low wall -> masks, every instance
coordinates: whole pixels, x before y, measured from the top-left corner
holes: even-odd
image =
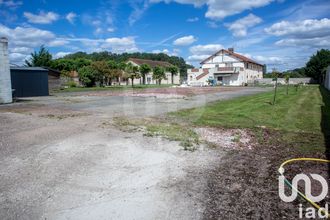
[[[330,64],[327,68],[326,75],[324,83],[324,85],[329,91],[330,89]]]
[[[307,78],[290,78],[289,80],[289,84],[293,85],[301,83],[306,84],[316,83],[315,82],[312,78],[305,77]],[[275,80],[274,82],[272,78],[265,78],[261,79],[257,79],[256,82],[260,84],[275,84]],[[285,79],[283,78],[278,78],[278,83],[281,84],[286,84]]]

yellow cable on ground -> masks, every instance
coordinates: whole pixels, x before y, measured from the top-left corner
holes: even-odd
[[[329,213],[328,213],[317,204],[308,198],[304,194],[294,187],[292,185],[285,177],[284,174],[284,168],[283,168],[286,164],[297,161],[314,161],[319,162],[330,163],[330,160],[321,159],[315,158],[296,158],[285,161],[281,164],[279,170],[278,170],[281,175],[285,178],[287,184],[301,196],[307,201],[313,205],[318,210],[322,209],[321,210],[321,212],[327,216],[329,219],[330,215]]]

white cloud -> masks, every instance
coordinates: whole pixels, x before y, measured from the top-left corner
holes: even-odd
[[[69,41],[62,39],[55,39],[47,43],[47,46],[50,47],[57,47],[62,46],[70,43],[69,42]]]
[[[144,2],[143,0],[142,6],[140,5],[138,1],[131,1],[129,2],[132,8],[133,8],[133,12],[130,15],[128,19],[129,25],[131,26],[135,24],[135,22],[139,20],[147,9],[149,8],[149,2],[145,0]]]
[[[52,57],[56,59],[61,58],[67,55],[71,54],[71,52],[57,52],[57,53],[53,55],[54,56]]]
[[[43,24],[48,24],[52,23],[57,20],[59,19],[59,15],[53,12],[48,12],[46,13],[42,11],[38,14],[34,14],[29,12],[24,12],[24,17],[26,17],[30,23]]]
[[[71,22],[69,23],[74,24],[75,18],[78,16],[73,12],[71,12],[67,14],[65,18],[69,21],[67,22]]]
[[[31,56],[27,54],[17,53],[10,53],[9,55],[10,63],[13,64],[22,64],[24,60],[28,59]]]
[[[221,44],[208,44],[206,45],[200,45],[194,46],[190,48],[190,52],[194,55],[210,55],[224,48],[223,47]]]
[[[330,41],[330,19],[324,18],[319,20],[315,19],[310,19],[299,21],[291,22],[287,21],[283,21],[273,24],[270,28],[265,28],[265,32],[269,34],[274,36],[283,37],[283,39],[278,40],[275,45],[286,46],[295,46],[318,47],[316,48],[325,47],[330,47],[329,39]]]
[[[242,37],[247,35],[247,29],[252,27],[262,22],[262,19],[260,17],[253,15],[255,14],[250,13],[250,14],[240,19],[239,19],[232,23],[226,25],[230,31],[232,31],[234,36],[238,37]]]
[[[107,28],[107,31],[110,32],[114,32],[115,30],[115,28]]]
[[[319,37],[307,39],[297,39],[299,38],[293,39],[283,39],[276,42],[275,44],[281,46],[302,46],[318,48],[322,48],[324,47],[329,48],[330,46],[330,36],[325,36],[327,37]]]
[[[6,0],[0,0],[0,6],[3,5],[6,7],[13,9],[14,9],[22,5],[23,3],[22,1]]]
[[[161,53],[168,54],[166,55],[173,56],[178,56],[178,53],[181,51],[178,49],[173,49],[173,50],[172,52],[167,49],[159,50],[158,48],[157,50],[153,50],[152,53],[157,53],[155,54]]]
[[[188,17],[187,22],[195,22],[199,21],[199,18],[198,17],[192,17],[194,18],[189,18]]]
[[[284,21],[279,22],[274,24],[270,27],[265,29],[265,31],[269,34],[277,36],[293,36],[299,38],[321,37],[322,37],[326,36],[330,34],[330,19],[326,18],[324,18],[319,20],[315,19],[310,19],[299,21],[294,22]]]
[[[9,49],[11,61],[20,64],[22,64],[24,60],[29,54],[42,45],[44,45],[47,47],[53,47],[66,46],[67,48],[71,48],[75,47],[75,50],[81,49],[88,52],[95,51],[95,48],[100,51],[103,50],[109,50],[115,53],[130,52],[134,52],[138,51],[134,37],[111,38],[105,39],[92,39],[86,38],[64,37],[58,37],[53,33],[49,31],[36,28],[28,27],[22,27],[10,28],[6,26],[0,24],[0,36],[8,37],[9,43]]]
[[[0,24],[0,36],[4,36],[8,38],[9,42],[9,49],[11,62],[22,63],[27,56],[37,48],[42,45],[46,45],[48,47],[56,47],[65,45],[70,42],[64,39],[58,39],[55,34],[49,31],[31,27],[22,27],[10,28],[6,26]]]
[[[192,56],[188,56],[187,60],[191,62],[200,62],[208,58],[210,56],[208,55],[190,55]]]
[[[138,51],[138,49],[136,45],[134,37],[130,37],[114,38],[111,38],[105,39],[105,42],[101,44],[101,48],[107,50],[105,49],[110,49],[111,51],[112,52],[117,53],[130,52],[134,52]]]
[[[179,46],[186,46],[191,44],[195,42],[196,41],[198,40],[192,35],[188,35],[190,36],[186,36],[176,39],[173,43],[174,45]]]
[[[261,63],[266,64],[270,64],[274,65],[277,64],[281,64],[283,63],[283,59],[279,57],[271,56],[272,57],[267,56],[263,56],[257,55],[259,56],[253,56],[249,57]]]
[[[216,52],[224,48],[223,47],[221,44],[208,44],[206,45],[198,45],[191,47],[190,48],[191,55],[189,56],[188,56],[187,60],[191,62],[200,62]]]
[[[214,28],[215,29],[219,27],[219,26],[216,22],[212,21],[208,21],[207,24],[210,28]]]
[[[56,37],[55,36],[52,32],[35,28],[29,27],[17,27],[12,29],[0,24],[0,35],[3,36],[7,37],[9,40],[9,45],[16,47],[27,47],[29,48],[34,47],[38,47],[42,44],[46,44],[53,43]]]
[[[10,51],[12,53],[26,53],[24,54],[32,52],[31,48],[25,47],[13,47],[15,48],[11,48]]]
[[[265,6],[269,4],[275,0],[150,0],[150,2],[155,3],[162,2],[162,1],[166,3],[172,2],[176,2],[182,4],[191,4],[195,6],[196,7],[202,7],[200,6],[206,5],[208,9],[205,15],[207,18],[215,20],[220,20],[228,16],[234,15],[244,11]]]
[[[83,24],[91,26],[96,29],[93,30],[94,35],[99,35],[108,32],[108,31],[110,28],[114,29],[113,22],[114,22],[113,13],[111,13],[111,11],[106,10],[102,10],[96,14],[91,15],[87,14],[83,14],[80,16]]]

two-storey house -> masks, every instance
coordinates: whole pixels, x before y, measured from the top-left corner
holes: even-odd
[[[187,73],[187,81],[188,85],[196,86],[215,85],[224,85],[239,86],[254,82],[257,79],[263,78],[263,73],[264,65],[260,64],[257,62],[240,54],[234,52],[234,48],[230,48],[227,50],[223,49],[217,52],[211,56],[201,62],[201,68],[197,69],[188,69]]]

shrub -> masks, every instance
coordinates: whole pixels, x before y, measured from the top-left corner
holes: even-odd
[[[68,81],[70,82],[67,82],[67,86],[71,88],[76,87],[77,87],[77,86],[76,82],[72,81]]]
[[[95,82],[97,77],[97,73],[93,67],[91,66],[85,66],[81,68],[78,71],[79,78],[83,85],[87,87],[91,87],[95,85]]]

